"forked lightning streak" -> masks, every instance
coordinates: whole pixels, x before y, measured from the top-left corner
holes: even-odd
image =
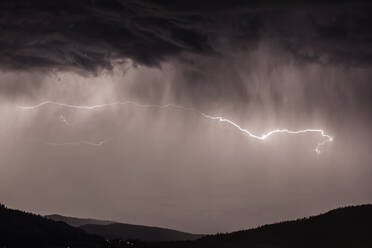
[[[172,108],[179,109],[187,111],[191,111],[197,113],[201,116],[208,119],[226,123],[252,138],[259,140],[265,140],[271,136],[275,134],[279,134],[281,133],[299,135],[297,134],[313,133],[317,133],[321,135],[324,139],[316,145],[314,150],[317,154],[321,154],[321,147],[325,145],[328,142],[333,142],[333,137],[329,135],[322,129],[308,129],[298,130],[278,129],[272,130],[268,132],[261,135],[257,135],[246,129],[242,127],[233,121],[220,116],[212,116],[195,109],[178,105],[172,104],[159,105],[149,104],[140,104],[136,102],[132,101],[115,102],[103,104],[93,105],[74,105],[60,102],[50,101],[45,101],[38,104],[30,106],[17,106],[17,108],[24,110],[34,110],[42,107],[46,105],[53,105],[68,108],[78,109],[85,110],[94,110],[107,107],[121,105],[132,105],[137,107],[148,108]],[[48,143],[54,145],[69,145],[84,144],[91,145],[100,146],[106,142],[93,143],[91,142],[82,141],[80,142],[54,143]]]

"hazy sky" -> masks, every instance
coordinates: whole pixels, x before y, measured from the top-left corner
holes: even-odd
[[[230,4],[215,1],[153,4],[147,1],[59,1],[53,2],[37,0],[31,4],[26,1],[0,4],[0,54],[0,201],[8,206],[43,214],[57,213],[70,216],[91,217],[131,223],[166,227],[197,233],[227,232],[315,214],[346,205],[372,202],[371,105],[372,51],[371,4],[312,5],[287,3],[283,6],[271,3],[248,5],[236,1]],[[221,116],[258,135],[277,129],[321,129],[334,138],[332,143],[318,132],[299,134],[275,134],[263,141],[252,138],[229,123],[208,118],[200,112],[213,116]],[[85,107],[131,100],[137,104],[116,104],[90,109]],[[46,101],[54,102],[31,109],[23,109],[18,107],[36,105]],[[323,141],[319,155],[313,150]]]

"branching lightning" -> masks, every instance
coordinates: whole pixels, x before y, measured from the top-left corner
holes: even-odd
[[[101,146],[109,141],[110,141],[110,139],[106,139],[98,142],[85,141],[85,140],[73,142],[64,142],[60,143],[54,142],[44,142],[48,145],[55,146],[59,146],[76,145],[82,145],[97,146]]]
[[[94,110],[107,107],[119,105],[129,105],[127,104],[133,105],[138,107],[151,108],[169,108],[169,107],[187,110],[194,111],[196,111],[194,109],[173,104],[160,105],[148,104],[140,104],[136,102],[132,101],[116,102],[102,104],[94,105],[76,105],[68,104],[60,102],[49,101],[45,101],[36,105],[28,106],[17,106],[17,108],[24,110],[32,110],[40,108],[46,105],[54,105],[62,107],[77,109],[88,110]]]
[[[150,108],[172,108],[179,109],[187,111],[191,111],[197,113],[201,116],[208,119],[226,123],[252,138],[259,140],[265,140],[273,135],[282,133],[287,134],[295,134],[316,133],[320,134],[323,140],[317,144],[314,150],[317,154],[321,154],[321,147],[325,145],[328,142],[333,142],[333,137],[329,135],[322,129],[308,129],[298,130],[278,129],[272,130],[268,132],[261,135],[257,135],[246,129],[242,127],[233,121],[220,116],[212,116],[195,109],[178,105],[172,104],[159,105],[149,104],[140,104],[136,102],[131,101],[115,102],[96,105],[75,105],[59,102],[49,101],[45,101],[38,104],[30,106],[17,106],[17,108],[24,110],[34,110],[42,107],[48,105],[54,105],[62,107],[69,108],[85,110],[94,110],[107,107],[121,105],[133,105],[137,107]],[[78,142],[56,143],[48,143],[54,145],[73,145],[82,144],[100,146],[106,142],[100,141],[102,142],[96,143],[89,142],[83,141]]]
[[[64,123],[66,126],[70,126],[71,125],[64,116],[65,115],[60,115],[59,117],[60,121]]]

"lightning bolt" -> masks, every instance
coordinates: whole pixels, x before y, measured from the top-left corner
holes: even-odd
[[[48,145],[55,146],[59,146],[76,145],[82,145],[97,146],[101,146],[111,140],[112,139],[106,139],[98,142],[84,141],[86,140],[81,141],[71,142],[65,142],[61,143],[53,142],[44,142]]]
[[[195,111],[194,109],[173,104],[160,105],[150,104],[140,104],[136,102],[132,101],[116,102],[102,104],[94,105],[76,105],[68,104],[60,102],[49,101],[45,101],[38,104],[30,106],[17,106],[17,108],[24,110],[34,110],[42,107],[46,105],[54,105],[62,107],[77,109],[88,110],[94,110],[107,107],[119,105],[129,105],[127,104],[133,105],[138,107],[151,108],[169,108],[169,107],[187,110],[190,110]],[[200,113],[202,112],[198,111],[196,111]]]
[[[60,121],[64,123],[66,126],[70,126],[71,125],[66,119],[63,115],[60,115],[59,120],[60,118]]]
[[[300,130],[278,129],[272,130],[266,133],[259,135],[253,133],[247,129],[243,128],[235,122],[220,116],[213,116],[192,108],[174,104],[157,105],[153,104],[140,104],[136,102],[132,101],[115,102],[95,105],[74,105],[60,102],[50,101],[45,101],[38,104],[30,106],[17,106],[17,108],[24,110],[34,110],[42,107],[48,105],[53,105],[68,108],[87,110],[94,110],[107,107],[121,105],[133,105],[138,107],[149,108],[172,108],[179,109],[187,111],[191,111],[197,113],[204,118],[221,122],[226,123],[252,138],[263,141],[273,135],[282,133],[287,134],[296,134],[317,133],[321,135],[324,139],[316,145],[314,150],[317,154],[321,154],[321,147],[325,145],[328,142],[333,142],[333,137],[329,135],[322,129],[306,129]],[[72,144],[76,144],[101,145],[104,143],[76,142],[69,143],[60,143],[65,145]]]

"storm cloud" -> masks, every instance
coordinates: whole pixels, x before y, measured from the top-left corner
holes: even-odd
[[[1,36],[0,49],[0,65],[2,69],[19,69],[26,70],[34,68],[46,69],[80,70],[96,72],[102,69],[111,69],[113,65],[129,58],[139,64],[154,66],[170,58],[190,54],[204,55],[217,57],[226,55],[226,49],[232,49],[236,51],[248,51],[256,48],[260,42],[269,42],[271,46],[284,50],[293,55],[296,59],[325,64],[338,63],[348,65],[369,65],[372,60],[371,42],[372,36],[370,29],[372,22],[371,5],[363,3],[317,4],[310,5],[303,3],[288,2],[281,5],[269,2],[247,4],[239,1],[228,2],[202,1],[191,1],[186,3],[162,1],[155,3],[148,1],[100,1],[95,0],[73,1],[69,0],[59,1],[49,1],[37,0],[32,2],[18,0],[10,2],[2,2],[0,6],[0,32]]]

